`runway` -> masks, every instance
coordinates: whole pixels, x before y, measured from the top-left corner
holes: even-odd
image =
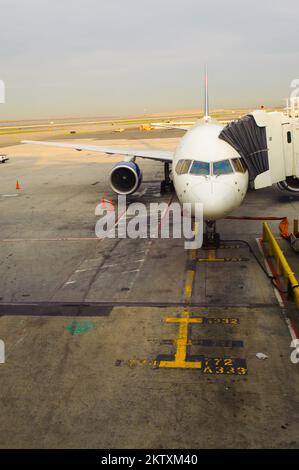
[[[120,158],[16,144],[1,150],[9,154],[10,161],[0,166],[0,247],[1,251],[0,336],[6,346],[6,364],[0,364],[1,387],[0,392],[0,447],[167,448],[298,447],[298,408],[299,365],[290,362],[291,338],[284,315],[294,315],[293,307],[288,301],[282,309],[271,283],[244,241],[248,242],[260,261],[264,261],[257,241],[261,236],[261,221],[222,220],[218,225],[223,241],[220,250],[185,250],[183,239],[97,239],[95,235],[96,209],[102,198],[116,200],[108,184],[109,169]],[[299,198],[270,189],[248,193],[244,204],[232,215],[261,216],[288,216],[291,220],[298,214]],[[168,131],[147,133],[131,130],[118,135],[106,133],[96,136],[100,144],[127,145],[137,147],[173,149],[178,141],[178,134]],[[144,174],[144,183],[130,201],[149,203],[160,201],[159,189],[164,170],[160,163],[140,161]],[[173,195],[163,195],[162,200],[169,205]],[[268,358],[260,361],[255,354],[263,352]],[[22,187],[18,192],[14,187],[17,179]],[[271,226],[277,232],[278,224],[274,221]]]

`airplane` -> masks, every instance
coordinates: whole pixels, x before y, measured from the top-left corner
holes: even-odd
[[[205,242],[209,245],[219,246],[220,239],[216,229],[216,221],[227,216],[241,205],[248,190],[250,177],[268,170],[264,155],[267,144],[261,127],[259,136],[257,129],[253,130],[256,137],[252,138],[254,149],[250,154],[253,160],[246,159],[242,150],[242,145],[237,144],[239,134],[239,127],[233,139],[230,132],[225,130],[225,126],[209,116],[208,75],[206,69],[205,78],[205,97],[204,116],[191,127],[178,127],[186,131],[175,151],[126,148],[74,143],[35,141],[22,140],[22,143],[67,148],[79,151],[87,151],[121,155],[125,158],[113,167],[110,173],[110,185],[114,192],[120,195],[130,195],[137,191],[142,182],[142,173],[136,161],[137,157],[164,162],[164,179],[161,183],[161,193],[174,189],[178,198],[181,203],[191,203],[193,214],[195,203],[203,203],[203,215],[206,226]],[[246,138],[246,129],[252,125],[253,116],[247,115],[245,125],[242,121],[242,131]],[[179,128],[174,125],[165,124],[165,128]],[[249,145],[245,138],[243,145]],[[255,157],[260,157],[256,164]]]

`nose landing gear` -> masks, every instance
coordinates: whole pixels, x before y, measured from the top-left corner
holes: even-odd
[[[174,186],[172,181],[170,178],[170,164],[169,162],[165,162],[164,165],[164,179],[161,183],[161,194],[169,193],[174,192]]]
[[[204,234],[203,235],[203,243],[202,248],[205,249],[215,249],[219,248],[220,244],[220,234],[216,232],[216,221],[211,220],[207,220],[206,222],[205,220],[206,229]]]

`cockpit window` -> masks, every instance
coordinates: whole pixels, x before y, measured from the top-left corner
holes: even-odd
[[[214,162],[213,165],[213,175],[217,175],[215,176],[229,174],[233,173],[233,170],[231,164],[229,160],[221,160],[223,161]]]
[[[176,166],[176,172],[178,175],[187,174],[189,170],[190,166],[192,162],[192,160],[179,160]]]
[[[206,176],[210,174],[210,164],[207,162],[197,161],[193,161],[192,168],[191,166],[190,174],[197,175],[201,175]]]
[[[247,172],[240,158],[234,158],[236,159],[232,159],[231,161],[236,172],[243,173]]]

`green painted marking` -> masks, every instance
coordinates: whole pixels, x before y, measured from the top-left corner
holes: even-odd
[[[90,331],[94,328],[94,325],[92,321],[88,320],[73,320],[66,328],[71,334],[72,335],[80,334],[89,332]]]

